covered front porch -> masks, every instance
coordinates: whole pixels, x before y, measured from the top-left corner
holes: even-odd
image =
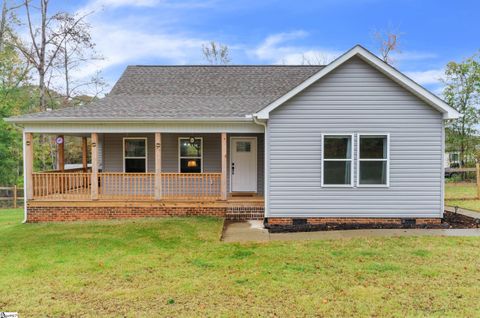
[[[33,133],[26,132],[25,140],[26,197],[30,204],[46,206],[44,202],[121,202],[159,202],[172,204],[177,201],[204,202],[248,202],[263,203],[264,175],[264,133],[135,133],[80,133],[67,135],[82,138],[82,163],[80,168],[68,169],[65,164],[65,134],[57,134],[57,169],[53,171],[33,171]],[[90,153],[91,163],[88,159]]]

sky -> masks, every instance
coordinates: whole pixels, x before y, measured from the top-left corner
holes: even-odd
[[[91,76],[99,69],[111,88],[127,65],[146,64],[205,64],[202,55],[202,44],[212,40],[228,45],[231,50],[232,64],[300,64],[303,56],[319,58],[323,61],[330,61],[358,43],[378,54],[378,45],[373,35],[376,31],[393,30],[400,34],[400,53],[394,55],[394,66],[437,94],[441,92],[441,80],[445,65],[450,61],[460,61],[480,51],[480,1],[458,0],[454,1],[434,0],[327,0],[305,1],[241,0],[96,0],[74,1],[51,1],[50,13],[58,10],[90,14],[87,19],[92,28],[92,35],[98,51],[106,59],[89,64],[74,75],[79,78]]]

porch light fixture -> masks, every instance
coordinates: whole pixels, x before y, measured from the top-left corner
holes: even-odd
[[[189,160],[187,164],[188,168],[193,168],[197,167],[197,163],[196,160]]]
[[[191,145],[195,145],[196,138],[194,137],[189,137],[189,142]]]

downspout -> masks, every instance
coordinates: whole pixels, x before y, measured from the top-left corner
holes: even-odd
[[[259,125],[264,127],[264,202],[264,219],[268,218],[268,213],[269,201],[268,197],[269,193],[268,191],[269,187],[268,186],[269,182],[268,173],[268,138],[267,123],[263,121],[260,121],[256,115],[255,113],[252,117],[255,124]]]
[[[25,156],[26,154],[26,145],[25,130],[23,130],[23,174],[24,184],[23,189],[24,187],[24,192],[23,196],[24,198],[23,202],[24,206],[24,218],[22,222],[22,223],[26,223],[27,221],[27,185],[26,166]]]

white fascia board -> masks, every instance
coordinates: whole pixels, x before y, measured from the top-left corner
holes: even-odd
[[[311,85],[353,57],[357,56],[411,92],[415,95],[420,98],[443,114],[443,119],[452,119],[459,118],[461,114],[438,97],[427,90],[409,78],[405,75],[386,63],[364,48],[359,45],[357,45],[332,62],[302,83],[255,114],[253,115],[260,119],[269,119],[269,113]]]

